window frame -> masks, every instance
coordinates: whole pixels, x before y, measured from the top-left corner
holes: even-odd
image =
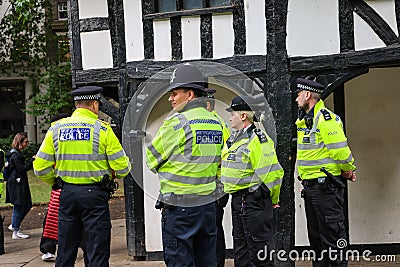
[[[68,6],[67,2],[58,2],[57,5],[57,19],[61,21],[69,20],[68,19]],[[61,12],[66,12],[66,18],[61,18],[60,15]],[[65,5],[65,10],[60,10],[60,7]]]
[[[222,13],[235,12],[237,9],[234,3],[234,1],[230,0],[230,5],[228,6],[209,7],[209,0],[202,0],[203,8],[191,9],[183,10],[183,0],[176,0],[177,11],[158,12],[158,1],[156,0],[154,3],[154,13],[149,14],[142,16],[147,20],[158,19],[162,19],[176,17],[187,16],[200,15],[209,14]]]

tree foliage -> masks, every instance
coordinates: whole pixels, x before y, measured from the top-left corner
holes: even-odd
[[[6,5],[6,13],[0,20],[0,76],[19,77],[26,77],[31,81],[33,89],[33,93],[30,97],[32,104],[28,106],[25,111],[35,116],[42,115],[49,117],[54,114],[71,110],[71,102],[68,96],[71,89],[71,81],[70,62],[65,62],[60,65],[60,58],[65,55],[69,49],[65,42],[61,42],[62,39],[66,39],[66,35],[58,35],[53,32],[50,26],[52,22],[51,8],[51,4],[49,0],[0,0],[0,4]],[[47,118],[42,122],[47,122]]]

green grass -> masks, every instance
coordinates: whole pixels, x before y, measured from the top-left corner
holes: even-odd
[[[48,203],[50,198],[51,186],[38,178],[34,175],[33,171],[29,171],[28,176],[33,205],[34,204]],[[123,184],[123,180],[119,179],[118,178],[119,188],[114,195],[115,196],[122,196],[124,195]],[[6,195],[5,188],[5,183],[4,186],[4,191],[0,200],[0,207],[5,206],[10,206],[13,205],[9,203],[5,203],[5,193]]]

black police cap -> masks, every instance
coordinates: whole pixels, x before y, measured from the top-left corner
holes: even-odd
[[[306,79],[302,78],[299,78],[295,81],[297,81],[296,89],[296,93],[301,91],[305,90],[313,92],[320,94],[322,94],[325,88],[325,86],[313,80]]]
[[[206,94],[206,97],[209,98],[213,99],[215,98],[214,94],[216,93],[216,90],[211,88],[205,88],[204,90]]]
[[[73,97],[74,101],[89,100],[96,100],[100,102],[101,94],[103,88],[99,86],[82,86],[84,87],[80,87],[72,91],[71,94]]]
[[[170,79],[170,86],[168,87],[168,91],[171,91],[177,88],[186,88],[198,90],[205,92],[206,82],[200,71],[195,67],[189,64],[183,64],[176,67],[173,72]]]
[[[253,111],[254,109],[254,98],[250,96],[237,96],[233,98],[230,106],[226,110],[230,112],[235,111]]]

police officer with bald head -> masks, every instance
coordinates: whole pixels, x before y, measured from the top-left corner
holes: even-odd
[[[347,242],[343,207],[345,184],[345,179],[352,181],[356,180],[354,160],[345,136],[341,118],[326,108],[320,97],[326,87],[312,79],[298,78],[296,83],[297,103],[300,110],[300,115],[296,122],[297,128],[297,165],[299,176],[304,187],[302,193],[305,203],[305,208],[309,241],[312,249],[316,254],[317,258],[313,260],[313,266],[347,266],[346,247],[341,246],[341,242]]]
[[[94,86],[83,86],[71,92],[75,102],[76,109],[70,117],[58,121],[48,130],[34,162],[34,169],[35,175],[52,185],[58,180],[57,184],[62,188],[60,196],[58,248],[57,257],[55,266],[74,266],[82,235],[85,236],[83,245],[86,249],[87,266],[109,267],[111,228],[110,214],[108,203],[113,183],[110,179],[114,171],[116,178],[122,178],[128,174],[131,167],[130,162],[116,136],[108,123],[98,119],[102,87]]]

